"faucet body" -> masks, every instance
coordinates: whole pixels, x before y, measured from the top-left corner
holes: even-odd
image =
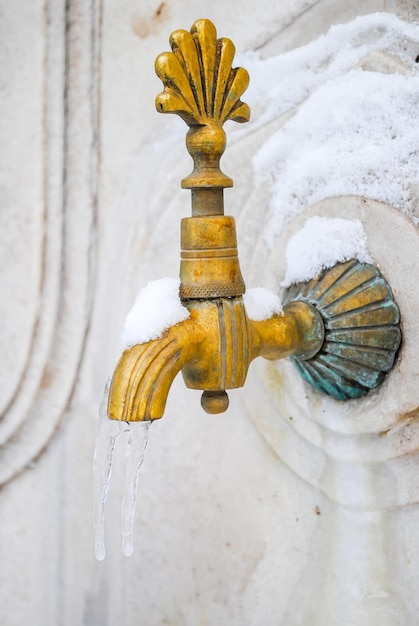
[[[322,320],[314,307],[304,302],[292,303],[286,306],[284,312],[263,321],[255,321],[248,318],[244,305],[243,297],[230,298],[192,299],[183,302],[190,312],[190,318],[170,328],[158,339],[131,347],[122,354],[114,373],[110,389],[108,411],[109,417],[129,421],[155,420],[163,416],[169,389],[176,375],[181,370],[187,388],[203,390],[201,404],[208,413],[219,413],[225,411],[229,405],[226,390],[244,386],[250,362],[259,355],[272,360],[294,355],[309,355],[318,351],[322,345],[324,333]]]

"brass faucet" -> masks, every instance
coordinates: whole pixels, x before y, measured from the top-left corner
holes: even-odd
[[[320,391],[337,399],[358,398],[380,384],[392,365],[400,342],[399,313],[389,286],[375,267],[352,261],[327,270],[311,283],[294,285],[286,292],[283,312],[263,321],[249,319],[243,301],[245,287],[239,264],[234,217],[224,215],[223,188],[233,187],[233,181],[220,170],[220,159],[227,145],[223,125],[226,121],[247,122],[250,117],[249,106],[240,100],[250,81],[247,70],[232,67],[236,47],[228,38],[218,39],[214,25],[207,19],[195,21],[190,32],[178,29],[170,37],[172,52],[161,53],[156,60],[155,69],[165,88],[156,98],[157,112],[178,114],[189,127],[185,143],[195,165],[192,173],[181,181],[181,187],[192,191],[192,216],[181,221],[180,298],[191,314],[188,319],[166,330],[160,338],[126,349],[116,366],[109,393],[108,414],[111,419],[130,421],[154,420],[163,417],[168,393],[175,376],[181,371],[187,388],[203,390],[201,405],[209,413],[221,413],[228,408],[227,390],[244,386],[250,362],[260,356],[273,360],[291,356],[305,379]],[[346,325],[336,322],[353,316]],[[334,316],[337,301],[342,309]],[[337,298],[330,299],[330,293],[338,293]]]

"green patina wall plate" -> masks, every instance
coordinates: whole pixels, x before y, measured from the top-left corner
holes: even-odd
[[[308,359],[292,356],[293,362],[304,379],[319,391],[339,400],[360,398],[379,386],[393,366],[401,342],[400,313],[390,287],[376,266],[353,260],[344,263],[338,263],[333,268],[325,270],[317,277],[309,282],[293,284],[285,290],[283,300],[284,304],[300,300],[312,304],[319,312],[323,320],[325,333],[323,345],[316,355]]]

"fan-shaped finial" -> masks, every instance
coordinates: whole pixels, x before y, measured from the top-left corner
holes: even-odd
[[[239,122],[247,122],[250,117],[249,106],[239,99],[249,85],[249,74],[244,68],[232,68],[235,51],[235,47],[231,40],[226,38],[217,39],[216,28],[209,19],[201,19],[194,23],[190,32],[183,30],[177,30],[172,33],[169,40],[173,52],[164,52],[157,57],[155,66],[157,74],[164,84],[164,91],[156,97],[157,111],[164,113],[174,113],[180,115],[189,126],[207,124],[221,126],[229,119]]]
[[[182,187],[188,188],[207,187],[232,187],[232,180],[223,174],[219,168],[219,161],[225,149],[225,134],[221,126],[229,119],[240,123],[248,121],[250,117],[250,108],[240,100],[249,83],[249,74],[244,68],[232,68],[235,51],[235,47],[231,40],[226,38],[217,39],[216,28],[209,19],[201,19],[194,23],[190,32],[183,30],[175,30],[170,37],[171,52],[164,52],[157,57],[155,65],[156,72],[164,85],[164,90],[156,98],[157,111],[163,113],[173,113],[179,115],[190,128],[187,137],[187,148],[194,160],[195,169],[191,175],[182,181]]]

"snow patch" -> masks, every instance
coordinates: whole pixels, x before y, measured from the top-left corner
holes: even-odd
[[[278,295],[262,287],[255,287],[247,290],[243,297],[244,302],[247,314],[249,318],[255,321],[262,321],[268,319],[274,315],[282,313],[282,306]]]
[[[360,17],[348,23],[332,27],[328,33],[307,45],[269,59],[261,59],[254,53],[242,58],[252,77],[247,96],[255,122],[232,133],[236,139],[284,115],[290,116],[279,129],[269,134],[269,138],[260,148],[253,161],[256,186],[267,187],[271,189],[269,224],[265,234],[268,245],[273,246],[277,236],[293,217],[315,203],[336,196],[354,195],[385,202],[404,212],[417,224],[417,187],[419,183],[419,94],[418,65],[415,60],[419,43],[419,25],[402,22],[395,16],[385,12]],[[392,61],[385,73],[381,72],[383,61],[389,57]],[[373,70],[377,53],[381,60],[375,71],[366,71],[363,67]],[[403,73],[389,73],[393,67]]]
[[[289,241],[286,252],[287,268],[286,275],[282,285],[287,287],[294,283],[309,281],[314,278],[324,269],[331,268],[337,263],[355,259],[367,263],[373,263],[367,249],[367,238],[362,225],[358,220],[350,220],[339,218],[328,218],[315,216],[307,220],[303,228],[294,235]]]
[[[189,311],[182,305],[179,295],[180,280],[175,278],[163,278],[148,283],[139,293],[132,308],[126,318],[121,340],[122,348],[124,350],[134,345],[147,342],[161,336],[165,330],[189,317]]]

